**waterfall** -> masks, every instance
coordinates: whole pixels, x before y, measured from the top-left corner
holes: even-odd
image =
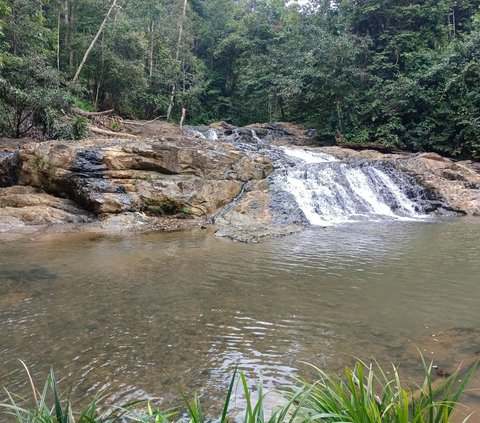
[[[229,127],[225,129],[215,129],[208,127],[189,127],[186,132],[191,136],[209,140],[229,142],[243,152],[263,155],[270,158],[276,170],[269,176],[270,210],[274,223],[300,223],[324,226],[345,222],[372,220],[418,220],[428,218],[428,213],[442,206],[438,202],[429,198],[426,190],[416,183],[413,178],[398,171],[390,161],[349,159],[344,161],[322,151],[294,146],[275,146],[271,140],[287,136],[287,142],[292,142],[292,134],[278,126],[271,125],[261,128],[245,128]]]
[[[190,137],[203,139],[207,139],[213,141],[214,141],[218,140],[218,136],[216,131],[212,128],[203,128],[203,131],[199,130],[198,127],[194,127],[186,126],[185,129],[185,134]]]
[[[278,169],[271,178],[274,189],[286,191],[295,201],[308,222],[313,225],[329,225],[344,222],[363,220],[383,220],[388,219],[403,220],[422,219],[428,216],[422,206],[426,199],[426,193],[413,179],[395,169],[390,163],[378,161],[356,162],[343,162],[328,154],[306,150],[282,147],[281,149],[286,157],[286,164]]]
[[[328,154],[319,152],[313,152],[309,150],[297,149],[286,147],[281,148],[288,156],[292,157],[297,158],[306,163],[312,164],[313,163],[334,162],[338,161],[336,158]]]

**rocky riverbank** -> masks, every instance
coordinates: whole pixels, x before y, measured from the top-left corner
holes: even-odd
[[[89,139],[81,141],[50,141],[44,142],[5,140],[0,141],[0,234],[37,234],[62,231],[132,231],[177,230],[213,226],[219,235],[246,242],[291,233],[302,229],[308,222],[287,193],[272,191],[270,175],[276,170],[275,151],[269,147],[284,145],[313,152],[324,152],[346,161],[387,161],[400,170],[410,175],[446,208],[467,214],[480,215],[480,176],[470,162],[459,163],[435,154],[384,154],[373,151],[356,151],[335,147],[314,148],[304,146],[313,143],[310,132],[288,125],[258,125],[246,128],[237,128],[222,124],[196,129],[181,130],[171,125],[154,123],[137,130],[135,139]],[[281,202],[281,214],[275,205]]]

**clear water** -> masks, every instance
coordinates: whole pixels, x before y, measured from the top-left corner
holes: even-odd
[[[122,402],[143,394],[159,397],[167,403],[182,389],[189,395],[195,390],[204,396],[207,407],[216,407],[236,363],[252,375],[263,371],[267,386],[287,383],[292,376],[309,373],[302,360],[334,371],[353,361],[353,356],[369,359],[374,356],[382,363],[399,362],[408,376],[418,373],[419,360],[415,345],[441,365],[451,367],[480,349],[480,220],[461,218],[437,222],[391,222],[359,223],[321,229],[317,228],[285,238],[269,240],[257,245],[240,244],[216,238],[206,231],[109,237],[92,234],[51,236],[41,240],[0,242],[0,384],[18,392],[27,391],[26,378],[17,359],[23,359],[39,384],[52,364],[60,376],[80,384],[76,394],[80,398],[105,387],[116,393],[115,401]],[[469,398],[475,404],[478,394],[472,393]]]

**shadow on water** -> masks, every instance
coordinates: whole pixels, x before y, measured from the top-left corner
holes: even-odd
[[[13,282],[16,286],[21,285],[26,285],[39,283],[47,281],[52,281],[56,279],[57,275],[44,267],[38,266],[32,266],[31,268],[23,269],[13,269],[9,267],[0,267],[0,280],[5,280],[11,282]]]

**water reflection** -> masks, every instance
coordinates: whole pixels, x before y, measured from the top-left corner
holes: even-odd
[[[141,395],[161,396],[166,402],[176,396],[180,387],[188,393],[197,390],[206,395],[211,404],[226,385],[236,364],[251,374],[263,372],[267,387],[285,383],[302,368],[302,360],[326,368],[338,369],[355,356],[367,358],[373,356],[384,362],[401,361],[406,368],[417,369],[418,359],[415,350],[408,347],[408,340],[422,340],[455,327],[472,330],[456,337],[451,349],[451,361],[473,346],[479,335],[473,330],[478,326],[480,257],[478,245],[480,224],[478,220],[457,219],[440,223],[399,222],[365,223],[313,230],[256,245],[246,245],[215,238],[202,232],[118,237],[100,237],[93,235],[56,236],[42,241],[0,244],[0,351],[1,355],[0,384],[16,390],[27,389],[25,378],[16,359],[21,358],[30,365],[35,378],[42,379],[52,364],[62,376],[80,381],[79,396],[90,394],[105,386],[113,389],[119,402]]]

